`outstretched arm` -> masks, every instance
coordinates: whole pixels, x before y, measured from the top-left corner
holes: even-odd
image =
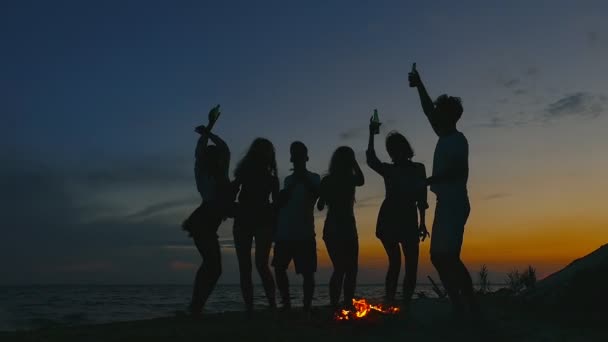
[[[370,122],[368,148],[366,152],[366,158],[367,164],[370,168],[378,173],[378,174],[383,175],[383,169],[382,162],[378,158],[375,152],[374,145],[374,123]]]
[[[410,72],[408,77],[411,85],[417,88],[419,95],[420,100],[423,111],[432,125],[435,120],[434,116],[435,114],[435,106],[424,85],[417,70],[414,69]]]

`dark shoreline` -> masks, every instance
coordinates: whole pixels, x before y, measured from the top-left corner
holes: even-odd
[[[247,318],[243,312],[229,312],[207,315],[196,319],[186,316],[180,316],[92,325],[70,326],[59,326],[27,331],[0,332],[0,340],[5,341],[153,341],[305,341],[310,342],[390,340],[426,341],[527,341],[568,341],[572,340],[595,341],[608,341],[608,330],[601,323],[584,320],[573,320],[563,315],[527,307],[514,301],[512,297],[483,296],[482,301],[483,315],[477,318],[466,316],[453,318],[448,301],[439,299],[420,299],[413,302],[410,313],[392,317],[377,316],[367,321],[352,323],[335,322],[331,319],[332,313],[328,308],[317,307],[314,317],[307,317],[299,310],[295,309],[288,313],[260,311],[252,318]]]

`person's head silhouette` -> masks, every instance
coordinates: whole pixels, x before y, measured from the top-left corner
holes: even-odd
[[[308,151],[307,147],[301,141],[296,141],[291,144],[290,149],[290,154],[291,156],[290,160],[293,164],[295,168],[299,168],[305,166],[307,161],[309,160],[308,155]]]
[[[449,96],[446,93],[438,97],[435,101],[435,111],[432,123],[443,131],[451,130],[455,129],[457,123],[461,117],[463,112],[463,108],[461,100],[459,97]]]
[[[253,174],[259,174],[260,172],[269,173],[274,176],[276,176],[277,171],[275,151],[273,144],[268,139],[262,138],[256,138],[252,143],[246,154],[239,163],[235,171],[235,176],[238,178]]]
[[[386,140],[386,148],[389,155],[394,163],[398,163],[403,162],[409,160],[414,156],[414,152],[408,140],[401,134],[395,131],[388,133]]]
[[[353,172],[353,167],[356,161],[354,152],[351,147],[345,146],[341,146],[336,149],[333,154],[330,161],[329,170],[329,175],[340,176],[352,176]]]

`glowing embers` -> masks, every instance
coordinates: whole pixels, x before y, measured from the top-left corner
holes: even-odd
[[[369,316],[373,312],[377,312],[384,315],[395,315],[400,312],[400,308],[395,306],[385,306],[381,304],[375,305],[368,303],[365,298],[359,299],[352,299],[353,309],[348,310],[342,309],[335,313],[334,319],[339,321],[360,320],[364,319]]]

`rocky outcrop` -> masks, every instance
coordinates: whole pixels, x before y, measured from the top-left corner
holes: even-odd
[[[574,261],[563,269],[549,276],[538,283],[535,289],[522,295],[526,301],[557,309],[574,310],[585,312],[608,312],[608,243],[591,253]]]

